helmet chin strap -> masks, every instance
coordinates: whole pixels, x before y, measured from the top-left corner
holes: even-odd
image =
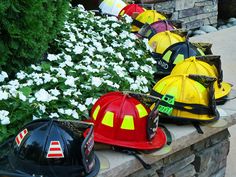
[[[125,149],[118,147],[114,147],[113,145],[112,149],[115,151],[123,153],[134,156],[142,165],[146,170],[148,170],[152,168],[151,166],[152,165],[147,163],[138,155],[139,153],[137,151],[129,149]]]

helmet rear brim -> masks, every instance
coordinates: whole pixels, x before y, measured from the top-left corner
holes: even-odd
[[[111,145],[123,147],[135,149],[140,150],[150,150],[159,149],[163,147],[166,144],[167,140],[165,133],[161,128],[158,128],[155,136],[151,141],[137,142],[124,141],[111,139],[103,136],[95,132],[94,133],[94,138],[95,142],[97,142]]]

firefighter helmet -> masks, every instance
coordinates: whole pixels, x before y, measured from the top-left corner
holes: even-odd
[[[187,40],[188,41],[180,42],[176,43],[168,47],[165,51],[157,61],[157,68],[158,74],[165,75],[163,76],[169,75],[172,70],[176,64],[182,61],[187,58],[191,57],[192,56],[201,56],[205,55],[202,50],[198,48],[193,45]]]
[[[117,146],[136,149],[143,150],[151,150],[158,149],[164,146],[166,142],[166,137],[162,129],[158,128],[156,134],[152,140],[148,141],[147,128],[147,119],[150,109],[146,107],[141,103],[137,100],[127,94],[124,94],[120,92],[111,92],[104,95],[96,102],[91,111],[90,115],[91,119],[90,121],[94,123],[94,138],[95,142],[98,142]]]
[[[161,20],[165,20],[166,18],[165,16],[161,14],[154,10],[147,10],[143,12],[138,15],[133,21],[131,25],[131,32],[138,32],[142,26],[146,23],[151,24],[154,22]]]
[[[175,28],[174,26],[170,21],[166,20],[161,20],[156,22],[155,22],[151,24],[145,23],[142,27],[138,32],[138,34],[144,38],[148,38],[149,39],[156,34],[161,32],[174,30]]]
[[[125,15],[125,14],[132,17],[134,13],[140,14],[141,13],[145,11],[145,8],[142,7],[136,4],[130,4],[126,6],[119,12],[119,17],[121,17]]]
[[[16,137],[13,143],[13,150],[9,154],[9,164],[15,171],[30,175],[52,177],[56,176],[61,177],[69,176],[73,177],[80,176],[96,176],[99,170],[99,161],[95,154],[93,148],[94,144],[93,125],[94,124],[77,121],[66,121],[51,119],[44,119],[31,122],[22,128]]]
[[[181,62],[174,67],[171,73],[171,75],[180,74],[195,74],[208,76],[213,77],[219,79],[219,75],[215,66],[213,65],[208,64],[207,62],[196,59],[196,57],[191,57]],[[215,93],[215,98],[218,99],[219,99],[226,96],[230,93],[231,89],[231,85],[229,83],[225,82],[221,82],[215,81],[214,85]]]
[[[164,31],[166,32],[163,32],[156,34],[150,39],[148,43],[151,48],[152,48],[154,53],[159,54],[159,55],[164,53],[165,50],[170,46],[176,43],[185,41],[185,38],[181,36],[180,35],[169,31]]]
[[[158,108],[161,113],[160,118],[171,118],[172,120],[185,122],[198,121],[212,121],[218,119],[218,114],[215,105],[214,90],[212,85],[215,80],[214,78],[196,75],[170,75],[165,77],[158,82],[156,84],[153,88],[151,95],[157,96],[163,100]],[[201,83],[197,81],[202,81]],[[168,95],[164,97],[164,95]]]

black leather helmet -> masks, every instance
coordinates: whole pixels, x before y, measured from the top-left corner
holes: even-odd
[[[50,177],[82,177],[87,176],[89,177],[96,176],[99,171],[100,167],[99,161],[95,154],[93,149],[94,143],[93,124],[79,121],[65,121],[53,119],[43,119],[39,120],[33,121],[20,130],[20,131],[13,141],[13,147],[8,156],[9,165],[16,173],[33,176]]]

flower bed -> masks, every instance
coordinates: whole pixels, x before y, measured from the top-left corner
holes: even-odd
[[[88,111],[92,105],[101,95],[110,91],[121,90],[127,90],[138,91],[146,93],[154,83],[153,74],[155,61],[150,57],[145,45],[142,41],[136,39],[135,35],[128,32],[130,27],[129,23],[119,21],[114,17],[102,17],[96,16],[91,12],[85,11],[80,5],[77,9],[71,9],[68,13],[68,19],[63,30],[50,49],[46,59],[40,63],[32,65],[23,71],[19,71],[15,77],[18,79],[7,81],[7,74],[4,72],[0,73],[0,118],[1,122],[0,129],[0,143],[12,135],[24,124],[33,119],[47,118],[78,119],[82,119],[88,115]]]

